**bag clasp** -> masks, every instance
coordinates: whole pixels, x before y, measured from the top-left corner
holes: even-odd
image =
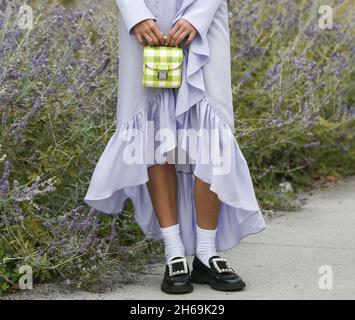
[[[168,70],[158,70],[158,78],[164,80],[168,79],[167,78],[167,74]]]

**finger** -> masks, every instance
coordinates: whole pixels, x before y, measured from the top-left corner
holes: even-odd
[[[182,35],[187,34],[186,32],[187,31],[183,29],[185,28],[181,28],[173,35],[172,40],[172,45],[174,46],[176,46],[180,43],[178,42]]]
[[[152,41],[154,45],[159,45],[159,40],[152,30],[150,30],[149,29],[148,34]]]
[[[154,44],[152,39],[151,38],[147,33],[143,33],[142,35],[148,45],[152,45]]]
[[[155,25],[152,30],[153,32],[157,38],[159,42],[159,44],[163,45],[165,44],[165,40],[163,32],[156,26],[158,25]]]
[[[178,28],[180,29],[177,29],[175,33],[171,36],[171,41],[170,39],[169,45],[174,46],[175,46],[175,43],[178,37],[181,33],[182,32],[184,31],[182,27]]]
[[[181,26],[180,24],[176,23],[170,31],[169,31],[167,40],[167,44],[169,44],[170,45],[172,41],[172,38],[177,31],[178,31]]]
[[[186,46],[190,45],[190,44],[193,40],[195,38],[196,34],[197,33],[194,32],[190,33],[190,34],[186,42],[185,41]]]
[[[142,34],[140,32],[136,32],[136,37],[139,43],[143,45],[144,45],[144,40],[143,42]]]
[[[176,42],[176,45],[179,45],[185,38],[189,36],[189,32],[188,31],[184,31],[178,38]]]

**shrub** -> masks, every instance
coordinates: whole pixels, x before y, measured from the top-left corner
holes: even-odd
[[[320,1],[297,1],[293,0],[265,1],[244,0],[242,1],[230,1],[230,24],[232,43],[233,82],[236,125],[236,133],[249,164],[257,189],[259,198],[263,200],[263,208],[271,208],[284,209],[288,207],[287,194],[279,192],[279,183],[290,182],[296,188],[311,185],[314,179],[328,175],[343,176],[355,174],[355,142],[354,69],[354,23],[350,15],[350,1],[331,1],[335,18],[333,30],[321,30],[318,25]]]
[[[104,216],[82,204],[91,174],[99,155],[115,129],[114,119],[117,96],[118,48],[115,16],[109,12],[101,12],[99,20],[94,12],[99,8],[84,11],[66,10],[62,6],[49,7],[43,2],[36,12],[40,12],[32,30],[20,30],[15,21],[20,2],[14,2],[7,5],[1,16],[0,36],[3,40],[0,45],[0,107],[2,119],[0,138],[0,201],[0,224],[2,241],[0,245],[4,257],[12,261],[12,270],[17,271],[19,265],[28,264],[33,267],[36,283],[60,277],[78,286],[98,290],[107,285],[104,280],[111,276],[117,281],[130,281],[133,271],[140,270],[159,248],[146,241],[132,218],[133,209],[129,202],[119,218]]]

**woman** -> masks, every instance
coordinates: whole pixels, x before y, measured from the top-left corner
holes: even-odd
[[[166,267],[161,289],[168,293],[186,293],[192,291],[192,282],[209,284],[213,289],[230,291],[243,289],[245,284],[226,260],[218,256],[217,252],[233,248],[244,237],[259,232],[266,227],[255,196],[248,166],[233,135],[234,125],[230,64],[230,47],[227,0],[116,0],[120,14],[119,34],[120,46],[119,93],[117,113],[117,128],[97,164],[85,199],[86,203],[100,211],[111,214],[120,214],[125,199],[129,198],[134,202],[136,220],[147,237],[163,239],[165,245]],[[182,84],[179,89],[146,88],[141,84],[143,47],[148,44],[155,45],[180,46],[184,51]],[[191,274],[186,259],[188,255],[195,255]],[[180,161],[182,152],[189,161]]]

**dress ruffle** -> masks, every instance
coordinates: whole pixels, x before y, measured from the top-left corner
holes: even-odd
[[[220,213],[217,230],[216,245],[218,251],[230,249],[239,243],[242,238],[262,231],[266,226],[256,199],[247,163],[229,126],[216,111],[205,97],[184,113],[176,116],[175,112],[177,95],[175,89],[162,89],[142,110],[131,119],[118,127],[106,146],[95,168],[88,191],[84,200],[87,204],[99,211],[110,214],[117,214],[121,213],[124,202],[127,198],[131,199],[134,205],[134,217],[147,238],[161,239],[160,227],[154,210],[146,184],[149,180],[148,173],[148,167],[153,164],[165,162],[166,157],[177,157],[179,149],[186,153],[190,161],[182,165],[180,161],[175,165],[178,179],[178,213],[182,240],[185,246],[186,255],[194,255],[196,245],[196,215],[193,194],[195,176],[210,184],[210,189],[217,194],[222,203]],[[197,130],[204,129],[208,132],[214,131],[214,147],[219,146],[212,152],[221,155],[227,151],[230,160],[226,174],[217,173],[222,168],[210,162],[202,163],[202,155],[211,154],[211,145],[202,138],[197,140],[197,144],[194,148],[190,148],[191,141],[188,136],[176,134],[172,139],[165,140],[163,144],[159,142],[154,142],[154,137],[160,129],[175,133],[193,129]],[[132,135],[138,141],[143,148],[139,163],[126,163],[127,152],[132,144]],[[162,159],[154,160],[155,153]]]

